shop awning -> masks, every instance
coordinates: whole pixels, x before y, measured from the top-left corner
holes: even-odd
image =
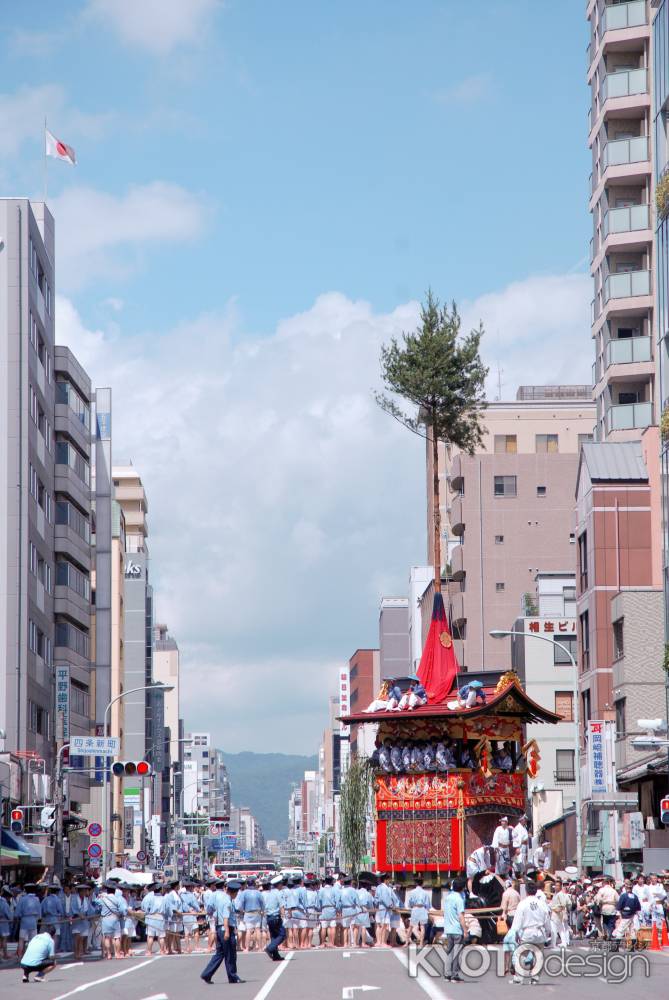
[[[43,863],[41,853],[23,837],[4,828],[1,829],[1,842],[3,854],[12,851],[22,856],[22,863],[26,864],[30,864],[34,863],[39,864]]]

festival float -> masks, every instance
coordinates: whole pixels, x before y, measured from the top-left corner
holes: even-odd
[[[441,593],[436,594],[430,627],[417,676],[394,680],[392,688],[386,683],[378,697],[365,711],[341,717],[346,725],[378,725],[374,756],[375,870],[389,873],[400,883],[421,872],[427,884],[440,885],[441,877],[465,871],[467,858],[477,849],[490,845],[501,814],[508,816],[510,824],[526,812],[527,780],[536,778],[540,767],[540,748],[535,740],[524,740],[526,723],[558,724],[560,717],[529,699],[515,672],[459,672]]]

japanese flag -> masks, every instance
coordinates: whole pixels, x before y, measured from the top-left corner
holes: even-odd
[[[47,129],[45,131],[46,155],[68,163],[71,165],[76,165],[76,155],[73,148],[58,139]]]

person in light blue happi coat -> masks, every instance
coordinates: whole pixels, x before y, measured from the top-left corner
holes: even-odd
[[[193,952],[195,932],[197,925],[197,915],[200,911],[200,905],[198,900],[193,891],[194,885],[193,880],[186,880],[180,893],[182,906],[184,935],[186,951],[189,955]]]
[[[17,949],[17,958],[20,960],[27,944],[37,933],[37,922],[41,915],[41,905],[36,893],[36,884],[27,882],[24,887],[24,892],[18,899],[15,910],[15,916],[19,921],[19,939]]]
[[[357,895],[357,911],[355,919],[351,926],[352,942],[353,947],[364,947],[366,943],[367,934],[370,927],[370,913],[374,908],[374,899],[366,884],[362,882],[358,882]]]
[[[7,948],[7,944],[10,932],[10,922],[12,919],[12,908],[10,904],[11,896],[11,892],[5,885],[0,891],[0,959],[7,960],[8,956]]]
[[[93,905],[90,896],[90,887],[84,883],[77,886],[71,897],[70,909],[72,920],[71,930],[73,939],[74,956],[77,961],[83,959],[91,929],[90,917],[94,914],[96,909]]]
[[[393,892],[390,886],[388,885],[389,873],[382,873],[379,877],[379,883],[376,889],[375,900],[377,912],[376,915],[376,923],[377,945],[384,946],[387,944],[391,923],[391,912],[394,906]]]
[[[103,890],[98,897],[101,916],[102,950],[104,959],[110,960],[115,957],[119,959],[123,957],[121,951],[121,940],[123,925],[127,911],[127,905],[121,893],[117,893],[117,887],[115,882],[109,881],[104,884]]]
[[[323,944],[325,948],[331,948],[335,946],[335,939],[337,920],[337,907],[338,895],[335,891],[333,884],[334,880],[332,876],[326,876],[324,883],[319,890],[320,923],[323,934]]]
[[[431,906],[431,896],[423,886],[421,876],[416,876],[414,886],[406,900],[407,905],[410,909],[410,924],[406,942],[407,947],[411,939],[411,934],[415,935],[418,946],[422,948],[426,926],[428,922],[428,912]]]
[[[49,930],[54,940],[56,951],[59,951],[59,942],[61,930],[64,919],[64,909],[60,894],[60,887],[52,885],[47,887],[46,893],[41,904],[41,926],[42,930]]]
[[[154,942],[158,943],[160,954],[166,954],[166,930],[165,915],[166,907],[165,898],[160,884],[149,885],[149,890],[142,900],[141,907],[145,915],[146,935],[146,955],[152,955]]]
[[[347,875],[342,878],[341,901],[341,922],[343,930],[343,946],[346,947],[350,946],[352,942],[352,936],[350,930],[358,911],[358,900],[357,891],[352,885],[352,877]]]

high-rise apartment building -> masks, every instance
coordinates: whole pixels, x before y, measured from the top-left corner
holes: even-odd
[[[95,577],[95,544],[109,545],[108,518],[94,519],[95,506],[105,507],[95,493],[105,476],[95,477],[98,439],[111,437],[111,397],[108,390],[93,391],[90,379],[70,350],[54,343],[55,222],[45,205],[22,199],[4,199],[0,201],[0,406],[3,431],[0,438],[0,632],[0,727],[6,731],[4,762],[9,765],[11,802],[34,803],[32,778],[38,769],[44,776],[41,792],[54,787],[56,752],[75,735],[89,735],[95,719],[93,666],[95,659],[92,593]],[[65,816],[81,813],[90,801],[90,780],[81,759],[74,758],[63,782]],[[36,828],[37,810],[27,810],[26,825],[29,830]],[[81,866],[80,844],[72,841],[74,867]],[[53,864],[50,848],[43,844],[38,847],[45,862]],[[92,419],[99,393],[101,418]]]
[[[574,573],[576,564],[573,501],[580,445],[592,438],[595,410],[588,386],[526,386],[519,389],[516,400],[490,403],[483,414],[484,436],[483,447],[471,456],[439,443],[439,471],[444,561],[443,574],[448,581],[450,612],[457,657],[462,669],[510,669],[510,647],[488,638],[490,629],[509,629],[518,616],[532,610],[535,577],[538,572]],[[428,504],[428,539],[432,530],[432,509]],[[426,448],[431,483],[431,447]]]
[[[590,0],[586,10],[592,36],[588,48],[588,80],[591,92],[588,142],[593,156],[589,206],[594,220],[590,256],[594,287],[591,322],[595,351],[593,370],[594,397],[597,405],[597,440],[630,440],[638,437],[642,429],[657,422],[655,302],[653,200],[652,72],[651,25],[653,10],[649,0],[622,2]]]
[[[404,597],[383,597],[380,604],[379,623],[380,679],[406,676],[410,672],[411,656],[409,634],[409,616],[408,599]]]

